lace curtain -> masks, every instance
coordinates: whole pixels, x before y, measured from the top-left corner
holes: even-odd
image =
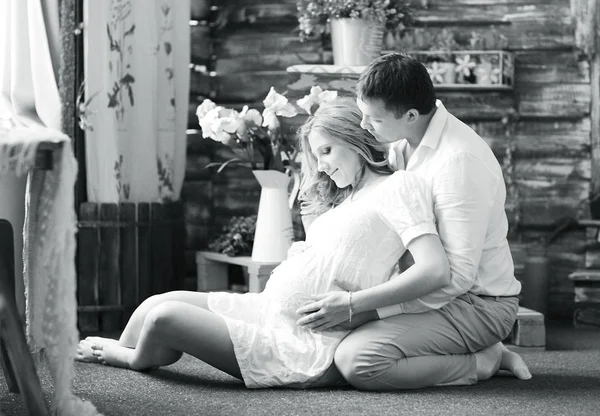
[[[82,124],[86,131],[86,159],[88,199],[92,202],[161,202],[179,199],[185,171],[187,118],[188,112],[190,45],[190,0],[85,0],[84,5],[85,94],[86,98]]]
[[[78,340],[75,288],[75,244],[76,222],[73,190],[77,172],[77,164],[73,154],[70,138],[61,132],[61,104],[58,83],[61,56],[59,6],[73,9],[73,0],[1,0],[0,5],[0,176],[9,182],[27,174],[27,194],[21,189],[10,189],[12,195],[2,194],[2,206],[11,203],[25,211],[23,222],[12,221],[17,237],[23,230],[23,280],[26,297],[27,341],[35,358],[44,359],[54,382],[54,392],[51,413],[58,415],[96,415],[97,411],[91,403],[82,401],[71,392],[74,356]],[[38,145],[54,142],[61,150],[55,153],[53,169],[49,171],[32,170]],[[17,279],[16,289],[22,296],[23,284]],[[5,193],[10,187],[10,183],[0,190]]]

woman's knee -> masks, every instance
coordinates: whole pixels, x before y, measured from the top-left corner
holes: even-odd
[[[177,318],[179,301],[166,300],[158,303],[150,309],[146,316],[144,323],[145,329],[153,333],[165,333],[170,328],[172,328],[171,322]]]
[[[149,297],[144,300],[140,305],[138,309],[145,309],[150,310],[154,307],[158,305],[166,300],[166,296],[165,298],[166,293],[161,293],[163,294],[156,294]]]
[[[150,296],[142,302],[139,308],[140,309],[147,311],[165,302],[176,301],[191,304],[206,309],[208,309],[207,303],[208,293],[187,291],[181,290],[176,290]]]

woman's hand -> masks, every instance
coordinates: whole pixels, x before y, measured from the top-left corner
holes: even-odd
[[[303,306],[296,311],[299,317],[297,324],[308,329],[321,331],[326,330],[345,322],[349,319],[349,296],[348,292],[340,291],[327,292],[329,293],[314,295],[310,297],[315,301]]]

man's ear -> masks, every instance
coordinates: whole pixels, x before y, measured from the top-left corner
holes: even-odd
[[[414,122],[417,120],[418,120],[420,114],[419,114],[418,110],[414,109],[409,109],[407,112],[407,121],[410,122]]]

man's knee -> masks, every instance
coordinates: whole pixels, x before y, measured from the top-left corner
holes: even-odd
[[[371,390],[375,387],[373,382],[378,376],[392,365],[393,358],[382,355],[372,353],[373,345],[368,345],[355,340],[346,338],[337,348],[334,357],[334,362],[338,370],[349,384],[358,389],[365,390]]]

